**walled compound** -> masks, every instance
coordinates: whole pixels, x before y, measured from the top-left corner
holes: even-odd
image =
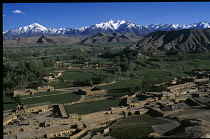
[[[24,90],[14,90],[13,95],[13,97],[16,97],[18,95],[22,96],[29,95],[34,95],[32,94],[37,93],[37,90],[33,89],[26,89]]]
[[[17,95],[22,96],[28,95],[32,95],[36,93],[43,92],[51,92],[55,91],[54,87],[48,86],[41,86],[43,87],[39,87],[36,89],[32,89],[18,90],[14,90],[13,93],[13,97],[16,97]]]
[[[51,92],[55,91],[54,87],[48,86],[41,86],[43,87],[38,87],[37,90],[38,94],[40,92]]]
[[[107,90],[102,89],[95,87],[88,87],[84,88],[81,89],[80,87],[79,90],[77,93],[79,95],[97,95],[106,94]]]
[[[54,138],[58,137],[69,138],[77,138],[84,133],[89,130],[102,127],[107,128],[110,121],[116,120],[125,117],[135,115],[141,115],[145,113],[149,113],[156,116],[160,116],[165,117],[171,114],[179,112],[191,108],[198,106],[202,107],[206,107],[206,105],[199,102],[194,97],[202,96],[207,98],[210,97],[209,91],[201,89],[196,82],[186,82],[182,84],[176,84],[168,87],[167,91],[157,92],[137,92],[136,94],[129,96],[128,95],[121,97],[121,102],[125,103],[123,106],[113,107],[106,111],[97,112],[81,115],[74,113],[67,115],[63,106],[59,104],[53,105],[47,105],[17,110],[9,116],[4,118],[4,130],[3,134],[5,139],[14,138]],[[41,116],[46,115],[42,120],[39,118],[33,121],[28,124],[20,124],[11,128],[8,124],[12,121],[15,120],[21,115],[27,115],[32,113]],[[94,91],[93,86],[85,89],[80,89],[79,93],[87,95],[94,95],[102,93],[103,91],[99,93],[90,93]],[[53,118],[51,115],[57,111],[57,115]],[[184,102],[189,103],[189,105],[183,103]]]

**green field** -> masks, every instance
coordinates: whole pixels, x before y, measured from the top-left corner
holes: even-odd
[[[67,106],[65,106],[65,111],[66,109],[67,114],[76,113],[81,115],[84,114],[96,112],[100,111],[109,110],[110,107],[119,106],[117,105],[121,102],[120,101],[119,99],[108,99],[106,100],[96,101],[81,103],[73,105]]]
[[[84,80],[96,77],[97,74],[113,75],[114,75],[113,71],[111,70],[113,69],[74,69],[70,70],[66,70],[63,75],[58,78],[67,79],[71,79],[75,82],[79,80],[82,81],[86,81]]]
[[[81,71],[77,70],[68,70],[67,72],[66,70],[62,76],[59,77],[63,79],[69,79],[67,80],[71,79],[76,82],[76,81],[81,80],[79,81],[84,81],[85,79],[89,79],[94,77],[96,76],[92,73],[87,71],[83,71],[79,70]]]
[[[66,94],[61,94],[49,96],[36,97],[25,99],[20,100],[24,102],[23,103],[24,105],[28,105],[30,107],[31,104],[42,103],[57,104],[69,103],[74,101],[78,101],[80,99],[80,95],[77,95],[73,93],[64,93]]]
[[[178,69],[178,67],[180,67],[180,71],[183,71],[182,68],[182,67],[186,68],[184,70],[188,70],[189,67],[189,70],[195,69],[197,65],[197,68],[206,69],[210,69],[210,67],[209,63],[210,59],[201,59],[203,60],[197,59],[191,59],[193,60],[188,60],[172,61],[152,61],[151,63],[157,64],[164,68],[169,69],[169,68],[172,69],[172,68],[174,69]]]
[[[166,122],[168,122],[164,120],[156,117],[153,117],[147,114],[145,114],[143,115],[137,116],[127,117],[123,119],[120,119],[119,121],[112,125],[110,127],[112,131],[109,135],[118,139],[131,139],[144,138],[148,138],[148,135],[153,132],[154,132],[153,128],[150,126],[155,125]]]
[[[134,80],[125,80],[117,81],[116,83],[108,85],[100,86],[98,86],[99,88],[109,90],[107,94],[108,95],[109,95],[117,97],[125,95],[127,95],[131,92],[131,88],[133,88],[141,86],[142,80],[142,78]]]
[[[17,102],[8,97],[4,94],[3,95],[3,108],[4,112],[6,110],[16,109],[17,104],[15,103]]]

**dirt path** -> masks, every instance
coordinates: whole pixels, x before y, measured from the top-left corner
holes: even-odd
[[[79,102],[84,100],[85,99],[85,95],[81,95],[81,97],[79,101]]]

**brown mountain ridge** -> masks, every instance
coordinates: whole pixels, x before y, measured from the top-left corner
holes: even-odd
[[[138,41],[144,37],[141,36],[136,34],[130,33],[121,34],[117,33],[98,33],[98,34],[88,37],[76,37],[58,36],[46,36],[44,35],[35,37],[19,38],[11,40],[4,41],[3,44],[4,47],[13,47],[32,46],[39,46],[58,45],[79,44],[83,44],[100,43],[125,43],[130,42],[134,43]]]
[[[58,36],[46,36],[42,35],[42,36],[31,37],[23,38],[19,38],[11,40],[4,41],[3,43],[3,47],[15,47],[32,46],[42,46],[59,45],[65,45],[74,44],[84,39],[84,37],[74,37]]]
[[[128,33],[128,32],[124,34],[114,33],[106,33],[102,32],[95,35],[89,37],[81,42],[83,44],[98,43],[120,43],[129,42],[133,42],[133,43],[138,41],[144,37],[141,36],[136,34],[130,33]]]
[[[210,29],[183,29],[185,30],[171,31],[157,31],[149,34],[142,39],[132,45],[127,48],[129,49],[140,50],[145,51],[164,50],[209,50],[210,48]]]

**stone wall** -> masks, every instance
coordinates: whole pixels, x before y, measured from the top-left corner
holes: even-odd
[[[49,134],[47,134],[46,133],[45,138],[53,138],[61,136],[67,134],[71,134],[77,130],[75,129],[71,128],[67,130],[64,130],[57,132]]]
[[[124,117],[131,116],[135,114],[138,115],[142,115],[149,111],[148,109],[141,108],[139,109],[130,109],[123,111]]]
[[[32,130],[40,128],[39,127],[39,123],[35,123],[37,124],[31,125],[23,126],[11,128],[4,129],[3,133],[4,135],[15,134],[21,132],[29,131]]]
[[[130,102],[129,107],[137,107],[145,105],[147,103],[148,103],[158,100],[158,98],[147,98],[147,99],[133,103],[131,103]]]
[[[29,95],[34,95],[32,94],[37,93],[37,90],[33,89],[26,89],[24,90],[14,90],[13,95],[13,97],[16,97],[18,95],[22,96]]]
[[[168,91],[177,91],[175,90],[186,89],[194,86],[196,85],[192,82],[188,83],[186,83],[172,86],[168,87],[167,88]]]
[[[66,118],[67,117],[68,117],[66,113],[65,109],[62,104],[61,104],[57,105],[57,106],[62,117]]]
[[[55,91],[54,87],[48,86],[41,86],[43,87],[38,87],[37,90],[38,94],[40,92],[51,92]]]
[[[36,91],[36,89],[32,89],[18,90],[14,90],[13,93],[13,97],[16,97],[18,95],[22,96],[29,95],[33,95],[34,93],[43,92],[50,92],[55,91],[54,87],[48,86],[44,86],[42,87],[38,87]]]
[[[127,110],[127,107],[121,106],[117,107],[110,107],[111,113],[121,113],[126,110]]]
[[[39,112],[39,111],[43,112],[48,109],[52,107],[49,105],[42,105],[44,106],[40,106],[28,108],[26,109],[16,110],[15,115],[24,114],[31,112]]]
[[[71,139],[76,139],[85,133],[88,129],[83,129],[83,130],[76,134],[68,138]]]
[[[103,90],[94,91],[90,91],[86,92],[86,95],[94,95],[105,94],[106,92],[106,90],[105,90],[101,89]]]
[[[162,112],[163,113],[163,117],[170,116],[168,115],[174,114],[180,112],[184,110],[182,107],[181,109],[177,109],[168,111]]]
[[[177,113],[184,110],[183,108],[179,109],[175,109],[166,111],[162,111],[158,108],[152,108],[150,107],[149,109],[150,113],[156,116],[165,117],[169,115]]]
[[[190,97],[188,96],[182,96],[178,97],[176,97],[176,98],[172,100],[176,103],[177,103],[181,101],[184,101]]]
[[[87,114],[81,115],[81,119],[83,120],[95,118],[95,117],[107,115],[111,113],[111,111],[99,111],[101,112],[96,112]]]
[[[15,119],[17,119],[17,116],[15,115],[10,115],[8,116],[3,118],[3,125],[6,125],[10,122]]]
[[[61,124],[70,123],[71,122],[78,121],[78,119],[69,118],[65,119],[59,119],[61,118],[52,120],[48,121],[45,121],[44,126],[46,127],[50,127],[55,126]]]
[[[205,78],[201,79],[195,79],[194,82],[197,83],[201,82],[205,82],[209,81],[209,78]]]

